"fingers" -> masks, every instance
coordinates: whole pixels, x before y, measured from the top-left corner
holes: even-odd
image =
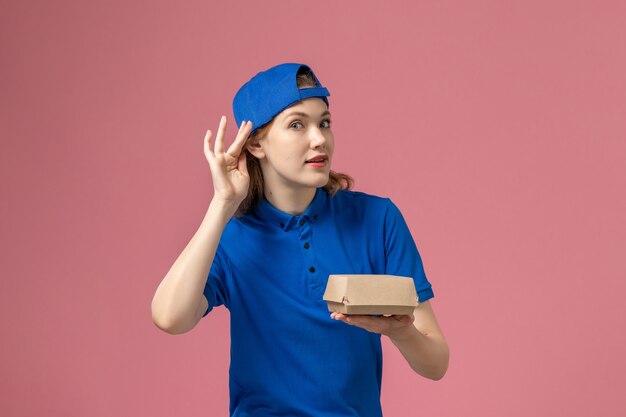
[[[331,318],[342,321],[347,322],[351,322],[352,320],[351,316],[347,314],[337,312],[333,312],[331,315]]]
[[[406,315],[392,315],[388,317],[383,316],[381,317],[366,315],[351,315],[337,312],[333,312],[330,318],[341,321],[349,325],[355,326],[366,330],[370,332],[386,335],[390,337],[393,335],[397,335],[405,331],[411,325],[410,316]],[[402,318],[400,321],[393,320],[398,317]]]
[[[246,154],[242,151],[238,159],[238,167],[237,165],[238,170],[244,174],[244,175],[248,175],[247,164]]]
[[[221,116],[220,122],[217,133],[213,150],[211,150],[210,141],[212,133],[209,129],[205,135],[204,146],[204,151],[207,157],[214,156],[218,154],[224,153],[224,138],[226,130],[227,121],[225,116]],[[242,122],[239,128],[236,138],[229,148],[227,153],[236,158],[238,157],[252,129],[252,124],[251,120],[246,122]]]
[[[243,122],[240,126],[238,133],[232,145],[228,149],[227,153],[235,157],[240,154],[242,150],[241,148],[248,138],[249,134],[252,129],[252,121]]]
[[[214,155],[212,150],[211,149],[210,142],[212,135],[212,134],[211,130],[207,130],[204,140],[204,152],[207,159],[208,160],[212,159],[215,155]]]
[[[218,129],[217,136],[215,142],[214,154],[219,154],[223,153],[224,145],[224,139],[227,122],[225,116],[221,116],[220,123]]]
[[[363,324],[368,323],[372,324],[390,320],[399,321],[405,323],[413,323],[413,318],[409,315],[384,315],[380,317],[368,315],[362,315],[346,314],[337,312],[333,312],[330,316],[331,318],[349,323],[361,323]]]

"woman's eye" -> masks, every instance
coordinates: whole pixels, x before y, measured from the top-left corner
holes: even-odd
[[[330,120],[323,120],[320,126],[323,128],[330,128],[331,122]],[[293,127],[297,129],[298,128],[303,126],[301,122],[293,122],[288,126],[291,128]]]

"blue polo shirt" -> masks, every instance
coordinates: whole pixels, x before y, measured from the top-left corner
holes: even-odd
[[[419,300],[424,301],[435,296],[425,275],[421,258],[403,216],[390,199],[350,190],[340,190],[332,197],[320,186],[305,212],[297,216],[282,212],[263,199],[251,214],[229,220],[222,234],[204,291],[209,304],[205,317],[215,306],[224,305],[230,311],[231,361],[229,370],[230,416],[341,416],[382,417],[380,400],[382,373],[382,353],[380,335],[330,318],[327,304],[322,298],[329,274],[386,274],[413,277]]]

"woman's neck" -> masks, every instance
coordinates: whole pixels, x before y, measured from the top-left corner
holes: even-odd
[[[306,187],[294,189],[292,188],[279,188],[275,187],[272,189],[265,187],[265,197],[271,205],[279,210],[292,215],[301,215],[311,203],[316,193],[316,188],[312,187]]]

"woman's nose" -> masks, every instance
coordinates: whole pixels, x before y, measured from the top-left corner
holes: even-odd
[[[327,141],[326,137],[325,136],[321,131],[319,128],[313,128],[311,134],[311,144],[314,148],[325,145]]]

